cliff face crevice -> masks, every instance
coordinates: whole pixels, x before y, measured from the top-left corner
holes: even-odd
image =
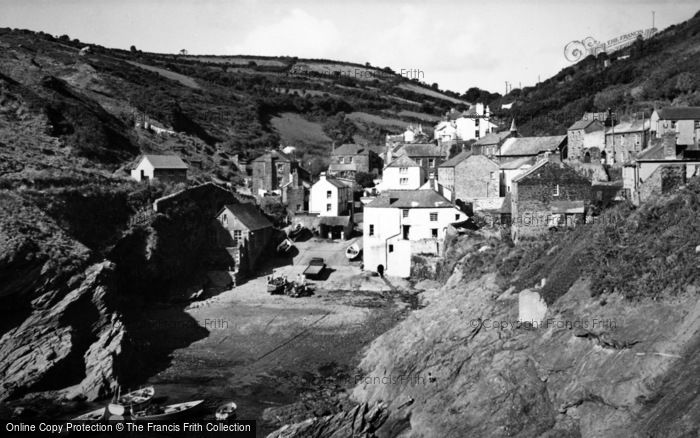
[[[21,211],[16,217],[0,211],[3,226],[0,236],[0,278],[6,280],[0,288],[3,309],[17,314],[13,321],[5,323],[0,341],[0,401],[21,397],[29,393],[52,391],[69,398],[82,397],[92,400],[112,394],[117,384],[139,384],[135,380],[146,378],[155,365],[167,361],[170,351],[140,348],[156,340],[146,339],[131,325],[155,301],[169,301],[186,288],[188,279],[204,266],[206,252],[209,248],[212,223],[218,205],[238,202],[230,193],[215,186],[197,190],[198,196],[181,195],[178,202],[143,225],[132,227],[120,237],[111,237],[116,242],[105,261],[89,264],[97,254],[71,238],[56,221],[67,216],[75,233],[79,216],[76,212],[47,215],[32,202],[13,194],[8,197]],[[196,333],[182,340],[196,340],[202,333]],[[99,195],[98,203],[110,198]],[[89,200],[74,201],[89,205]],[[88,217],[91,227],[98,226]]]

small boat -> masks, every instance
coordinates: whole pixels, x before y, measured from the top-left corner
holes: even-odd
[[[117,403],[136,407],[144,404],[148,402],[153,398],[155,394],[155,390],[153,386],[148,386],[125,394],[118,398]]]
[[[216,411],[215,416],[216,420],[226,420],[230,418],[232,419],[235,418],[237,407],[236,402],[228,402],[219,406]]]
[[[298,238],[303,236],[305,230],[306,230],[304,226],[300,224],[297,224],[293,229],[289,231],[288,236],[292,241],[296,241]]]
[[[294,245],[292,241],[288,238],[287,238],[281,242],[277,247],[277,252],[281,254],[284,254],[288,252],[292,249]]]
[[[72,419],[72,421],[97,421],[103,419],[105,419],[106,415],[107,408],[103,407],[87,413],[81,415]]]
[[[150,407],[145,410],[133,413],[131,418],[135,420],[168,420],[182,415],[186,413],[191,412],[205,401],[203,399],[175,404],[169,405],[162,407]]]
[[[128,407],[128,411],[132,411],[148,403],[152,399],[155,394],[154,386],[148,386],[116,397],[117,400],[110,403],[107,408],[110,414],[117,415],[124,415]]]
[[[358,257],[362,251],[362,247],[360,242],[359,240],[348,246],[345,253],[346,257],[350,260],[352,260]]]

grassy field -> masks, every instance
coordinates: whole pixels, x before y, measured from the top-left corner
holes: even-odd
[[[188,87],[195,89],[201,89],[200,85],[191,77],[174,72],[165,69],[131,61],[126,61],[131,64],[140,68],[154,72],[155,72],[167,78],[178,82]]]
[[[399,119],[388,117],[384,117],[376,115],[363,112],[355,112],[348,114],[348,117],[355,122],[359,122],[387,127],[394,127],[405,128],[409,123],[405,121]]]
[[[428,96],[445,100],[455,104],[464,105],[469,105],[469,103],[463,100],[444,95],[444,94],[437,91],[426,88],[413,84],[407,83],[399,84],[399,88],[405,89],[410,91]]]
[[[271,123],[273,127],[280,135],[281,141],[284,145],[328,145],[330,148],[331,140],[324,132],[320,124],[306,120],[298,114],[294,113],[283,113],[278,116],[272,118]]]

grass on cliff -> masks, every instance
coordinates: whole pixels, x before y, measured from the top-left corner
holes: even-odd
[[[630,299],[669,297],[687,291],[693,292],[700,291],[700,253],[695,251],[700,245],[700,181],[694,178],[685,186],[671,194],[653,199],[636,209],[629,205],[621,204],[604,212],[593,224],[582,226],[572,231],[546,234],[536,239],[524,240],[512,247],[497,239],[475,235],[459,238],[449,246],[445,262],[440,265],[441,278],[445,279],[458,267],[467,278],[477,277],[486,270],[496,270],[503,288],[514,287],[515,292],[538,286],[543,278],[547,280],[540,292],[549,305],[566,293],[577,279],[590,278],[592,296],[616,292]],[[485,245],[490,247],[484,251],[477,251]]]

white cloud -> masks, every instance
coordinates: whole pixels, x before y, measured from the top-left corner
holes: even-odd
[[[230,45],[225,52],[229,54],[250,54],[268,56],[293,56],[317,58],[324,57],[330,57],[337,50],[340,43],[340,33],[332,21],[318,18],[301,9],[293,9],[290,13],[273,22],[260,25],[256,27],[245,36],[241,42]]]

